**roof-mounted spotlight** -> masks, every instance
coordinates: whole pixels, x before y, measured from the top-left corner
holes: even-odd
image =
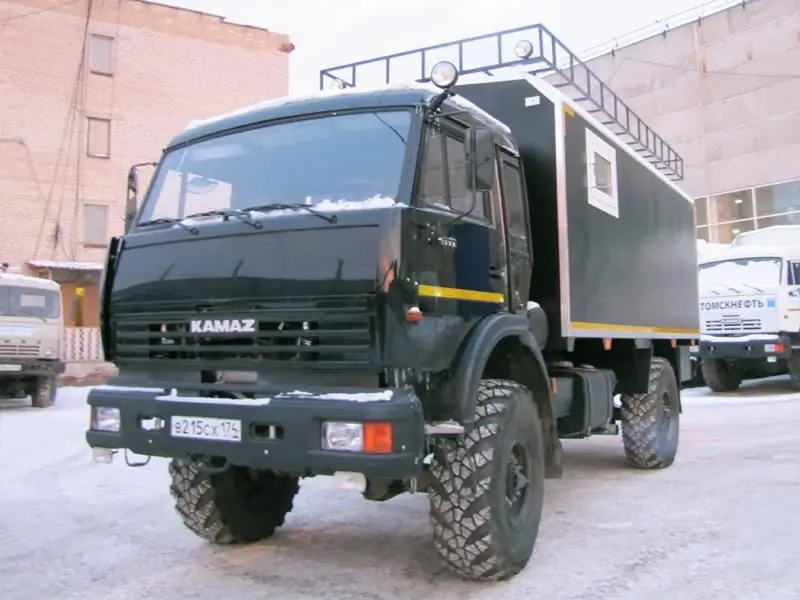
[[[441,61],[434,65],[431,72],[431,81],[438,87],[443,90],[448,89],[454,86],[458,79],[458,71],[455,65],[448,61]]]
[[[524,60],[529,58],[532,56],[534,49],[533,44],[528,40],[520,40],[515,46],[515,53],[517,57]]]

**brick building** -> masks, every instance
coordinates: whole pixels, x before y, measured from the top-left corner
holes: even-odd
[[[662,30],[658,34],[587,61],[591,69],[636,111],[660,135],[681,154],[685,162],[685,180],[681,185],[696,198],[698,237],[713,242],[729,243],[737,233],[771,225],[800,223],[800,3],[796,0],[742,0],[723,10]]]
[[[166,142],[193,119],[211,116],[262,100],[287,95],[289,55],[293,47],[286,35],[226,22],[220,17],[139,0],[0,0],[0,171],[0,259],[63,283],[67,325],[92,329],[97,326],[97,283],[108,237],[122,232],[127,168],[132,164],[155,160]]]

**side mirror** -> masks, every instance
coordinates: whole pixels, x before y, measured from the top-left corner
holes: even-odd
[[[138,205],[138,174],[137,165],[134,165],[129,169],[127,183],[127,192],[125,208],[125,232],[127,233],[132,226]]]
[[[474,192],[489,192],[494,187],[495,179],[495,144],[491,131],[485,128],[472,128],[468,131],[467,138],[468,159],[467,164],[467,188]]]

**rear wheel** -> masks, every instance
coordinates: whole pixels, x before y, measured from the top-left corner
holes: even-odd
[[[650,368],[648,392],[643,394],[625,395],[621,397],[622,434],[626,459],[632,466],[642,469],[659,469],[668,467],[673,463],[676,456],[679,442],[679,391],[675,374],[669,361],[657,357],[652,359]]]
[[[701,363],[701,367],[703,378],[707,386],[714,392],[726,392],[738,390],[743,380],[743,373],[734,363],[720,359],[703,359]]]
[[[529,561],[538,535],[543,503],[545,470],[543,433],[536,405],[528,389],[512,381],[498,380],[483,380],[479,386],[475,427],[470,433],[457,439],[442,440],[435,450],[431,466],[430,513],[434,544],[439,555],[449,569],[465,579],[476,580],[497,580],[508,579],[521,571]]]
[[[170,490],[175,502],[175,507],[187,528],[201,538],[216,544],[235,544],[253,542],[272,536],[277,528],[284,524],[285,517],[293,507],[293,500],[299,489],[298,477],[279,475],[271,471],[238,467],[231,467],[220,473],[210,473],[203,470],[197,460],[187,459],[173,459],[168,467],[172,481]]]
[[[793,388],[800,391],[800,350],[792,353],[788,361],[788,368]]]
[[[36,408],[47,408],[54,405],[57,391],[57,382],[55,376],[45,376],[36,378],[31,395],[32,399],[32,406]]]

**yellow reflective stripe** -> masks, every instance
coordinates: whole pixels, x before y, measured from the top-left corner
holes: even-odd
[[[481,302],[500,304],[504,303],[504,295],[500,293],[479,291],[473,290],[427,285],[418,285],[418,292],[421,297],[426,297],[468,301]]]
[[[699,335],[699,330],[692,329],[672,328],[643,326],[610,324],[587,322],[571,322],[570,324],[572,329],[611,331],[644,332],[666,333],[677,334],[688,334]]]

